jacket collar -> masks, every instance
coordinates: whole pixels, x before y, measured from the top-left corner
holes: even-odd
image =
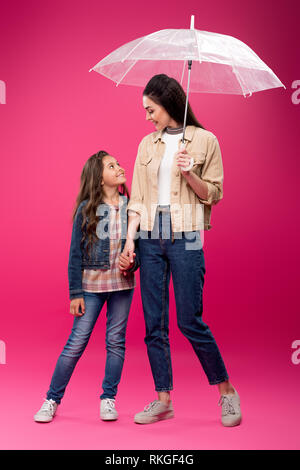
[[[187,141],[191,141],[193,137],[195,130],[195,126],[194,126],[188,125],[190,126],[186,126],[185,135],[185,140]],[[157,131],[152,134],[153,143],[156,143],[157,141],[162,139],[163,130],[159,130],[161,131]]]
[[[127,196],[123,195],[120,192],[119,195],[119,210],[122,208],[126,208]],[[100,211],[102,215],[102,211],[108,209],[109,209],[109,204],[108,204],[104,202],[100,204],[97,209],[97,216],[98,214],[99,216],[98,211]]]

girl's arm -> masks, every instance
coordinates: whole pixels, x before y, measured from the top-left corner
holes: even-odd
[[[68,270],[69,288],[69,294],[70,300],[83,297],[82,282],[82,256],[81,245],[82,231],[81,227],[83,219],[81,210],[82,210],[81,204],[78,208],[73,224],[71,240],[69,255]]]
[[[85,306],[84,299],[83,297],[81,298],[75,298],[71,300],[70,307],[70,313],[75,316],[82,316],[85,312]]]

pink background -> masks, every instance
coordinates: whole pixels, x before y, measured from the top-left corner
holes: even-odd
[[[299,127],[300,105],[292,103],[292,82],[300,79],[298,23],[300,11],[296,1],[218,1],[201,3],[197,0],[181,2],[153,0],[144,6],[139,1],[125,2],[20,0],[0,3],[0,79],[6,83],[6,104],[0,106],[1,192],[1,270],[2,282],[0,338],[6,344],[6,364],[0,364],[0,404],[1,410],[0,445],[1,449],[220,449],[224,448],[241,449],[299,449],[299,406],[300,366],[292,363],[292,342],[300,338],[299,301],[299,169]],[[195,28],[234,36],[251,46],[287,87],[257,93],[250,97],[210,94],[191,94],[190,102],[200,122],[217,136],[222,150],[224,167],[224,199],[212,211],[212,230],[205,234],[206,275],[203,318],[210,327],[219,345],[232,382],[240,394],[244,419],[242,426],[230,430],[220,426],[217,388],[210,386],[189,344],[177,328],[173,291],[170,303],[170,333],[174,372],[174,401],[176,419],[146,427],[134,425],[133,415],[156,397],[144,342],[144,326],[139,288],[139,274],[128,326],[127,355],[117,401],[120,418],[116,423],[102,423],[98,416],[98,397],[104,369],[105,311],[101,315],[87,349],[76,369],[56,418],[50,425],[38,425],[32,419],[46,393],[57,358],[70,332],[72,320],[69,310],[67,268],[71,229],[71,213],[78,190],[80,173],[87,158],[102,148],[116,156],[126,169],[129,188],[138,145],[143,136],[155,130],[146,120],[142,104],[142,88],[119,86],[89,69],[114,49],[127,42],[160,29],[190,27],[190,14],[195,14]]]

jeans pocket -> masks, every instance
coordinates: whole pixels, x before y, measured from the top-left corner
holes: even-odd
[[[198,250],[202,249],[202,243],[200,235],[200,231],[190,231],[186,232],[183,232],[183,237],[185,241],[185,250]]]

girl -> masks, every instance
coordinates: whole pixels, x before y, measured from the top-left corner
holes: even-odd
[[[75,317],[71,334],[57,362],[46,398],[41,408],[34,416],[36,422],[48,422],[52,421],[76,365],[86,347],[100,312],[106,301],[107,305],[106,345],[107,351],[103,391],[101,395],[100,416],[102,420],[115,420],[119,417],[115,407],[115,398],[123,366],[125,350],[125,337],[127,321],[135,285],[135,278],[133,272],[139,267],[138,256],[130,262],[128,256],[120,255],[125,243],[127,227],[127,204],[129,195],[126,185],[125,171],[114,157],[102,150],[88,159],[82,171],[80,189],[73,215],[73,225],[68,268],[70,302],[70,313]]]
[[[158,398],[135,416],[135,423],[152,423],[175,416],[170,397],[173,384],[168,325],[170,272],[172,276],[175,295],[178,326],[191,344],[211,385],[218,385],[222,407],[222,423],[225,427],[238,425],[241,420],[239,395],[230,382],[222,357],[210,329],[202,320],[202,297],[205,270],[204,253],[199,229],[210,229],[211,207],[223,197],[223,171],[221,154],[217,138],[200,124],[188,104],[185,139],[186,149],[181,147],[186,96],[180,84],[173,78],[160,74],[151,78],[143,92],[143,105],[146,111],[146,119],[152,122],[156,130],[143,138],[139,146],[133,174],[131,199],[127,209],[130,213],[127,239],[124,252],[133,261],[134,241],[137,229],[140,224],[139,250],[141,266],[140,275],[141,292],[146,328],[145,341]]]

